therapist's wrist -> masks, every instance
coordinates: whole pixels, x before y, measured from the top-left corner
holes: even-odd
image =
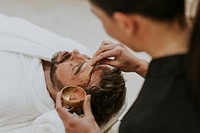
[[[140,59],[138,62],[138,66],[135,72],[144,78],[146,77],[148,70],[149,64],[146,60]]]

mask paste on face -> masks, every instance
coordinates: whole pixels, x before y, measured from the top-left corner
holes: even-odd
[[[89,82],[90,84],[91,74],[94,67],[92,66],[90,66],[89,69],[88,68],[84,74],[81,79],[83,80],[81,81],[89,81],[83,86],[88,86]]]

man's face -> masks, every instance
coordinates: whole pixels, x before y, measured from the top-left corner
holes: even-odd
[[[75,50],[71,52],[64,51],[57,53],[52,59],[51,64],[51,80],[53,81],[54,87],[58,88],[56,89],[61,89],[60,87],[72,85],[77,85],[82,87],[90,85],[98,85],[100,78],[101,71],[97,69],[97,70],[92,72],[93,68],[91,65],[89,65],[90,58],[88,56],[81,54],[80,54],[78,50]]]

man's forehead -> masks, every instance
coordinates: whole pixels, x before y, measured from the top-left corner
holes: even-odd
[[[100,64],[99,65],[95,65],[92,71],[91,76],[91,83],[94,82],[98,82],[98,84],[101,79],[102,78],[101,75],[104,71],[113,69],[115,67],[109,66],[111,65]]]
[[[106,70],[108,70],[109,68],[110,70],[115,68],[114,67],[110,65],[104,64],[98,64],[96,65],[95,65],[93,69],[96,70],[103,70],[101,71]]]
[[[109,65],[103,64],[98,64],[96,65],[95,65],[91,74],[91,78],[89,83],[87,87],[85,88],[86,90],[92,87],[93,86],[99,86],[102,78],[104,77],[102,77],[103,75],[102,74],[106,71],[108,71],[113,69],[115,68]]]

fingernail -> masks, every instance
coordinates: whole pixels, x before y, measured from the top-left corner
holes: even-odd
[[[91,97],[90,93],[88,96],[87,94],[87,101],[90,102],[91,98]]]

